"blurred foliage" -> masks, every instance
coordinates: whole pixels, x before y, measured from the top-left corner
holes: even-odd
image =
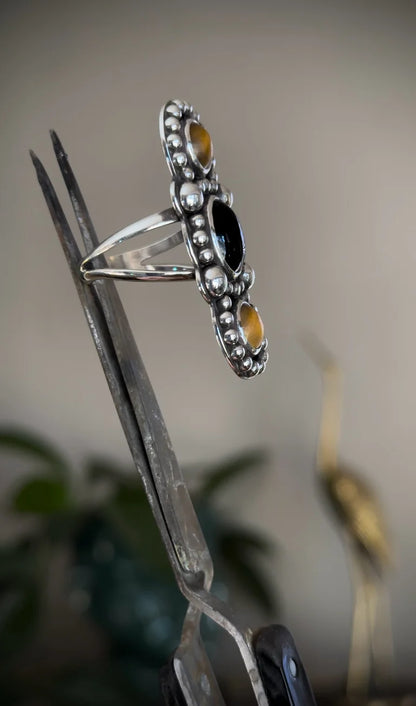
[[[88,459],[81,475],[75,474],[62,454],[45,440],[21,430],[0,429],[0,450],[4,469],[10,454],[19,455],[37,470],[15,485],[7,502],[7,512],[31,522],[19,538],[0,548],[0,704],[20,706],[35,703],[59,706],[127,706],[159,703],[158,672],[179,641],[186,604],[177,587],[149,504],[136,472],[100,458]],[[265,613],[276,612],[276,601],[264,567],[274,550],[271,542],[260,534],[233,522],[226,512],[218,509],[217,499],[227,484],[238,482],[243,474],[257,472],[266,459],[263,451],[253,450],[195,473],[198,484],[192,499],[214,560],[216,575],[213,590],[225,597],[227,584],[235,587]],[[46,587],[51,578],[54,557],[60,553],[70,557],[65,570],[67,609],[84,617],[97,629],[106,647],[104,658],[88,667],[80,662],[69,664],[50,674],[23,674],[26,658],[40,633],[48,607]],[[205,640],[216,641],[216,627],[205,621]]]

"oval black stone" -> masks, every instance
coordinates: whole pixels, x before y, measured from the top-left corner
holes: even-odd
[[[212,216],[215,234],[219,250],[226,263],[234,272],[238,270],[242,263],[244,256],[244,239],[241,227],[235,214],[231,208],[218,199],[215,199],[212,207]]]

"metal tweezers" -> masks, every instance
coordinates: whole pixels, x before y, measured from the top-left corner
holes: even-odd
[[[313,706],[314,700],[307,677],[290,633],[284,627],[274,625],[261,629],[255,634],[233,611],[231,607],[210,592],[213,576],[213,563],[166,429],[164,421],[114,283],[109,280],[99,280],[89,284],[80,278],[80,264],[83,258],[51,182],[40,160],[31,152],[37,176],[67,260],[133,459],[141,478],[180,590],[189,603],[179,645],[170,661],[162,671],[161,682],[163,696],[168,706],[224,706],[224,701],[200,635],[200,618],[203,613],[228,632],[237,644],[250,680],[257,704],[261,706]],[[56,157],[72,203],[86,253],[92,252],[99,242],[83,197],[58,136],[51,132]],[[95,258],[94,267],[104,266],[101,258]]]

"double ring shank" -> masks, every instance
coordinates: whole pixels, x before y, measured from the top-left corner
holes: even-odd
[[[193,266],[181,265],[158,265],[144,264],[147,260],[175,247],[183,242],[183,234],[181,229],[155,242],[128,252],[106,256],[107,267],[93,268],[92,263],[94,258],[103,255],[113,248],[134,237],[140,236],[155,229],[180,222],[174,209],[170,208],[141,219],[110,236],[97,246],[82,262],[80,268],[83,279],[88,282],[101,278],[110,278],[139,281],[179,281],[195,279],[195,270]]]

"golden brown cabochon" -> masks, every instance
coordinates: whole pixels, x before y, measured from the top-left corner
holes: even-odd
[[[262,343],[264,336],[264,326],[261,318],[255,308],[251,305],[245,302],[243,302],[240,308],[240,324],[246,339],[249,344],[253,349],[257,349]]]
[[[206,129],[197,123],[193,122],[190,126],[189,131],[192,145],[196,157],[204,169],[208,167],[212,159],[212,155],[213,151],[211,138]]]

